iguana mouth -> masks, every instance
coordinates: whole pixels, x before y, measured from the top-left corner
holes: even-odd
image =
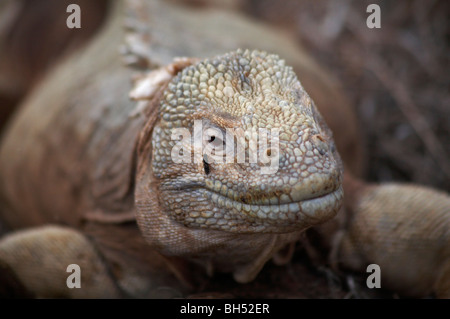
[[[208,198],[217,206],[226,208],[232,210],[236,210],[243,213],[251,219],[263,219],[277,224],[290,221],[288,222],[303,220],[305,217],[309,219],[320,221],[327,219],[327,215],[334,215],[343,198],[343,188],[341,184],[337,189],[311,197],[305,198],[299,201],[294,201],[282,203],[256,204],[247,204],[207,189],[205,193]]]
[[[285,180],[277,178],[275,183],[262,183],[253,187],[245,186],[228,187],[223,183],[217,180],[206,180],[205,185],[206,189],[214,193],[216,193],[224,197],[243,204],[262,206],[269,206],[296,203],[302,202],[310,199],[319,198],[334,192],[341,186],[341,178],[340,171],[337,169],[326,174],[318,174],[310,178],[302,180],[295,178],[288,178]]]

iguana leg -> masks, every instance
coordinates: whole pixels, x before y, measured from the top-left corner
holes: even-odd
[[[160,272],[158,277],[151,277],[143,275],[134,265],[125,266],[131,260],[108,260],[102,250],[102,245],[97,245],[96,239],[90,236],[73,229],[59,226],[47,226],[26,230],[18,231],[8,235],[0,240],[0,270],[3,280],[9,274],[7,284],[27,297],[48,298],[112,298],[135,297],[180,297],[182,284],[178,284],[167,264],[165,270],[160,270],[165,261],[156,255],[152,257],[154,266]],[[67,267],[73,263],[80,267],[80,280],[81,288],[69,288],[67,284],[68,277],[74,274],[73,270],[67,271]],[[147,273],[153,274],[151,267]]]
[[[95,297],[106,298],[120,297],[121,293],[108,271],[107,267],[99,254],[86,237],[77,231],[69,228],[54,226],[48,226],[11,233],[0,240],[0,264],[12,271],[20,282],[32,296],[40,298],[53,298],[57,297],[66,298],[91,298]],[[80,265],[80,278],[81,288],[69,288],[66,281],[73,271],[67,272],[67,267],[72,264]]]
[[[108,261],[111,271],[117,283],[128,297],[141,298],[178,298],[186,296],[194,292],[195,287],[201,286],[206,279],[203,268],[193,264],[182,258],[164,256],[151,247],[144,239],[135,222],[119,224],[109,224],[89,223],[83,228],[83,232],[90,238]]]
[[[450,298],[450,196],[445,193],[417,185],[393,184],[368,185],[346,176],[344,188],[347,196],[344,206],[344,213],[332,223],[323,225],[319,230],[322,236],[327,239],[331,248],[331,263],[341,268],[366,273],[368,264],[376,264],[380,266],[381,274],[381,288],[387,288],[406,296],[416,297],[428,295],[432,293],[441,298]]]

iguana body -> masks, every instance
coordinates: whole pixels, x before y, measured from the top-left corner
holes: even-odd
[[[441,296],[449,295],[449,196],[435,191],[398,185],[381,187],[369,186],[352,177],[349,172],[357,175],[362,164],[356,121],[345,101],[320,69],[288,39],[234,14],[190,11],[155,1],[128,3],[128,34],[124,34],[122,9],[119,4],[103,31],[87,49],[62,65],[28,99],[4,136],[0,153],[2,219],[13,229],[53,224],[63,225],[71,228],[45,228],[14,234],[0,242],[0,264],[12,272],[27,290],[38,296],[61,296],[125,297],[161,297],[160,286],[170,287],[169,297],[195,291],[195,282],[190,281],[192,272],[231,272],[238,282],[253,280],[264,264],[286,245],[298,240],[305,229],[329,221],[317,229],[335,264],[363,272],[369,263],[379,263],[390,287],[403,293],[416,296],[434,292]],[[200,161],[181,165],[170,162],[171,149],[170,130],[177,127],[192,128],[194,119],[223,130],[231,126],[247,129],[280,128],[280,165],[275,175],[259,176],[255,164],[206,164]],[[30,281],[30,269],[42,260],[39,271],[65,278],[67,265],[79,262],[87,275],[85,290],[70,290],[53,276],[41,281]],[[125,58],[135,69],[124,67],[118,49],[126,43]],[[413,259],[420,271],[404,272]],[[342,163],[333,142],[331,130],[346,168],[344,179]],[[334,217],[342,203],[342,184],[346,193],[343,209]],[[137,67],[141,72],[133,91],[131,79],[136,77]],[[277,53],[293,70],[277,57],[260,50]],[[398,264],[389,264],[391,256],[398,258]],[[423,205],[425,199],[433,198],[431,206]],[[173,60],[179,56],[192,57],[184,60]],[[129,91],[139,102],[130,101]],[[237,51],[239,47],[259,49]],[[420,221],[425,213],[427,222]],[[201,266],[198,270],[190,261]],[[313,99],[325,120],[316,109]]]

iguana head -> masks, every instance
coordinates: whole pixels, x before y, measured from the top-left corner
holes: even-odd
[[[156,236],[161,246],[161,239],[176,235],[182,230],[189,236],[199,236],[206,231],[211,233],[224,232],[230,234],[279,234],[300,231],[329,219],[335,215],[340,206],[343,195],[342,186],[342,166],[330,132],[318,111],[291,68],[277,56],[258,51],[238,51],[198,62],[185,67],[170,79],[157,99],[158,117],[144,143],[150,143],[147,156],[139,155],[139,160],[149,164],[140,166],[137,183],[136,203],[138,208],[138,220],[145,234],[154,242]],[[159,228],[177,228],[176,234]],[[162,223],[155,229],[155,223]]]

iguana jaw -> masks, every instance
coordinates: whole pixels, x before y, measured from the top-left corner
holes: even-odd
[[[161,205],[168,216],[186,227],[194,229],[205,229],[218,230],[236,233],[286,233],[303,230],[311,226],[322,223],[335,216],[341,205],[343,197],[343,186],[339,186],[334,191],[316,197],[280,204],[245,204],[241,202],[203,188],[179,191],[162,191],[165,195]]]
[[[211,191],[205,191],[205,196],[210,199],[214,205],[232,210],[237,210],[245,218],[255,225],[247,230],[277,233],[288,232],[304,228],[304,225],[313,225],[333,217],[339,208],[343,197],[343,189],[341,185],[337,189],[319,196],[305,199],[298,201],[292,201],[287,203],[267,204],[260,204],[244,203]],[[231,232],[234,229],[230,228]]]

